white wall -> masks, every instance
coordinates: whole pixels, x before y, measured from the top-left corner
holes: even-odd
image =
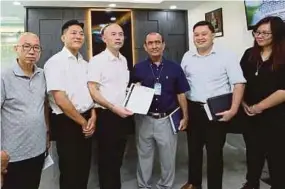
[[[205,13],[206,13],[219,8],[222,8],[223,20],[223,24],[224,36],[216,38],[215,41],[216,44],[221,45],[226,48],[232,49],[237,55],[241,57],[246,48],[250,47],[253,43],[253,39],[250,31],[247,30],[246,18],[244,5],[244,1],[208,1],[202,3],[193,9],[188,9],[189,45],[190,50],[196,47],[193,45],[192,34],[193,34],[192,29],[193,25],[197,22],[205,19]]]

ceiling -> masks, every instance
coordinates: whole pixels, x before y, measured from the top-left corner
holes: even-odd
[[[202,3],[202,1],[194,1],[190,0],[186,1],[171,0],[82,0],[84,1],[78,0],[72,0],[74,1],[66,0],[60,0],[62,1],[56,0],[43,1],[27,0],[18,0],[22,5],[14,5],[14,0],[1,0],[1,25],[6,24],[4,23],[11,24],[24,23],[25,9],[24,7],[29,7],[33,6],[38,7],[98,7],[103,8],[107,7],[111,3],[115,3],[117,8],[132,8],[163,9],[168,9],[172,5],[176,5],[178,10],[184,10],[191,9]]]

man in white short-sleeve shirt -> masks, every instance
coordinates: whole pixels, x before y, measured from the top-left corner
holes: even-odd
[[[80,23],[76,20],[70,20],[62,26],[62,39],[64,46],[62,50],[50,58],[46,63],[44,67],[47,85],[47,91],[49,96],[49,100],[53,115],[53,122],[56,133],[56,142],[59,159],[60,179],[60,189],[87,189],[90,166],[91,154],[91,137],[95,129],[95,124],[96,118],[94,104],[89,92],[87,85],[87,63],[79,52],[84,42],[84,34],[83,30],[84,24]]]
[[[90,61],[88,71],[88,85],[92,98],[96,101],[98,109],[96,107],[97,117],[97,126],[96,133],[98,144],[99,157],[98,158],[98,169],[100,188],[107,189],[121,189],[120,172],[127,136],[127,132],[129,125],[130,116],[133,113],[122,107],[126,95],[126,91],[129,80],[129,73],[126,59],[119,51],[124,42],[124,34],[122,28],[116,24],[109,24],[102,31],[102,38],[106,45],[106,50],[95,56]]]

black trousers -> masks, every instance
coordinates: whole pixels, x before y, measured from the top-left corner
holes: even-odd
[[[4,176],[4,184],[2,188],[3,189],[38,189],[39,187],[41,177],[42,169],[44,162],[45,157],[44,153],[40,155],[29,159],[16,162],[12,162],[8,164],[7,170],[8,172]]]
[[[272,184],[272,189],[285,189],[285,118],[276,118],[269,116],[264,117],[262,114],[257,116],[251,117],[247,119],[249,124],[243,136],[246,144],[247,170],[247,180],[249,185],[256,188],[259,188],[260,181],[259,180],[261,176],[265,160],[267,160],[268,164],[269,172]]]
[[[128,127],[130,127],[130,118],[122,118],[115,114],[109,110],[105,110],[100,108],[96,109],[97,115],[97,124],[96,135],[98,147],[98,170],[100,189],[121,189],[121,183],[120,168],[121,168],[126,144],[128,131]]]
[[[60,189],[87,189],[88,180],[89,176],[91,160],[91,146],[92,142],[91,138],[86,138],[82,132],[82,127],[75,122],[69,118],[65,114],[61,114],[54,117],[54,122],[57,128],[56,131],[57,139],[56,143],[58,156],[59,160],[60,180]],[[88,120],[91,116],[90,111],[88,111],[82,115]]]
[[[189,113],[189,127],[187,131],[188,141],[188,154],[189,162],[188,183],[199,187],[202,183],[202,175],[203,153],[203,148],[205,144],[207,153],[207,169],[208,189],[222,189],[223,165],[223,149],[226,137],[226,129],[227,123],[215,121],[209,121],[202,105],[192,102],[188,101]]]

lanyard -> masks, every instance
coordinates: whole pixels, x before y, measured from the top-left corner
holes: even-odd
[[[158,83],[163,69],[163,64],[161,69],[159,75],[157,78],[156,77],[153,70],[152,66],[150,65],[151,70],[154,78],[155,79],[157,80]]]

